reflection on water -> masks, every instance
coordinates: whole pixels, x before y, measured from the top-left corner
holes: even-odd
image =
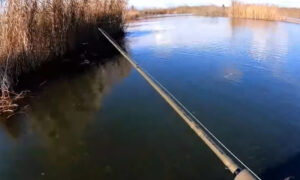
[[[172,49],[176,48],[180,50],[178,47],[188,47],[186,48],[202,47],[203,49],[208,48],[217,48],[216,45],[220,45],[219,41],[220,42],[228,40],[231,36],[231,31],[230,24],[226,23],[223,23],[224,19],[223,18],[217,19],[201,18],[197,20],[194,16],[186,16],[182,17],[170,18],[159,19],[158,21],[152,20],[146,20],[138,25],[134,24],[130,25],[129,32],[129,41],[134,42],[136,48],[145,48],[143,47],[151,48],[154,50],[161,47],[163,51]],[[216,32],[213,34],[207,32]],[[142,39],[140,35],[140,34],[143,34]],[[187,31],[189,33],[182,33]],[[223,47],[217,47],[221,49]],[[160,53],[161,51],[156,52]]]
[[[234,36],[238,36],[239,33],[244,33],[244,31],[250,31],[251,41],[251,46],[249,52],[254,60],[261,64],[263,64],[265,69],[271,70],[274,76],[278,78],[282,75],[282,71],[281,66],[286,63],[289,44],[288,46],[288,42],[289,38],[286,28],[282,23],[278,23],[270,21],[258,21],[238,19],[233,19],[229,19],[233,30]],[[272,61],[271,63],[264,61]]]
[[[96,67],[92,67],[89,71],[74,77],[62,79],[55,81],[44,86],[42,90],[35,96],[29,104],[30,106],[25,115],[21,114],[1,124],[3,128],[14,140],[18,141],[25,138],[36,139],[39,143],[39,148],[35,150],[38,158],[37,161],[42,162],[44,166],[50,169],[55,169],[58,177],[71,177],[64,173],[72,173],[69,168],[83,162],[88,155],[85,151],[86,146],[82,136],[91,122],[95,120],[96,113],[101,109],[102,99],[105,94],[109,93],[111,87],[118,82],[128,76],[131,70],[131,65],[123,58],[117,57],[102,65]],[[13,169],[21,174],[19,165],[12,162],[6,161],[12,163]],[[1,176],[5,175],[4,165],[5,159],[1,163],[3,167],[0,171]],[[22,145],[18,148],[25,153],[28,149]],[[6,144],[0,141],[1,146],[9,146]],[[22,159],[27,157],[17,157]],[[25,172],[28,168],[24,167]]]
[[[130,53],[143,66],[166,86],[172,92],[206,125],[247,164],[258,173],[272,179],[276,177],[262,172],[273,170],[296,155],[300,153],[300,125],[299,121],[300,111],[300,79],[299,68],[300,46],[299,25],[277,22],[222,18],[208,18],[192,16],[186,17],[176,17],[142,21],[129,28],[128,45]],[[291,170],[290,172],[286,171],[287,176],[300,176],[299,172]],[[134,36],[135,33],[147,31],[143,36]],[[162,56],[163,52],[168,52],[168,56]]]
[[[286,55],[288,50],[288,35],[282,24],[270,21],[258,21],[238,19],[229,19],[234,33],[238,33],[235,36],[239,33],[244,33],[242,32],[246,30],[251,32],[250,36],[251,40],[250,54],[252,55],[253,59],[257,61],[273,60],[273,57],[275,61],[281,57]]]
[[[28,113],[26,113],[26,118],[30,119],[30,126],[34,132],[38,132],[43,137],[54,139],[58,137],[65,138],[64,134],[73,134],[69,131],[79,132],[87,126],[90,121],[94,119],[94,115],[101,107],[101,100],[106,93],[108,93],[111,87],[122,79],[129,75],[131,69],[131,65],[121,57],[118,57],[98,67],[94,67],[88,72],[86,72],[80,76],[69,79],[62,79],[49,84],[43,88],[43,90],[34,98],[30,104],[30,109]],[[18,123],[14,124],[12,123],[19,120],[13,119],[6,123],[11,124],[12,127],[7,129],[13,137],[17,138],[21,127]]]
[[[102,99],[105,94],[109,92],[110,88],[119,81],[129,75],[132,66],[123,58],[118,58],[98,67],[96,67],[89,72],[77,78],[69,80],[64,80],[56,82],[52,85],[46,86],[47,90],[38,95],[32,104],[32,110],[27,115],[30,120],[30,126],[32,131],[38,135],[49,151],[49,161],[54,161],[53,164],[56,168],[67,168],[77,157],[83,149],[84,145],[81,139],[82,132],[86,131],[86,127],[95,119],[95,113],[98,112],[101,107]]]
[[[261,21],[249,21],[241,19],[231,19],[231,23],[233,30],[233,32],[238,31],[239,28],[250,30],[252,34],[252,40],[251,44],[250,53],[252,56],[254,60],[259,61],[270,60],[270,56],[272,56],[273,55],[268,52],[278,53],[280,55],[285,55],[287,50],[287,46],[286,41],[277,40],[277,38],[273,38],[274,34],[269,33],[270,30],[278,31],[278,24],[277,24],[273,22],[265,21],[267,22]],[[277,33],[281,35],[279,37],[283,38],[287,41],[286,33],[279,32]],[[278,52],[274,49],[272,48],[278,48],[280,51]],[[283,46],[278,46],[277,44],[281,44],[282,43]],[[284,48],[282,52],[282,47]],[[274,42],[275,44],[273,47]]]
[[[0,177],[4,179],[108,179],[197,179],[208,176],[208,179],[231,179],[230,175],[216,158],[176,114],[142,78],[134,70],[129,74],[131,67],[123,58],[105,64],[90,71],[71,78],[63,79],[48,84],[31,100],[28,112],[2,124],[5,131],[0,130]],[[114,84],[122,79],[120,83]]]

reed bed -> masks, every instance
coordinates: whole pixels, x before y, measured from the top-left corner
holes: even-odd
[[[90,28],[99,26],[103,28],[112,35],[122,33],[125,21],[123,17],[126,9],[126,4],[125,0],[9,0],[5,1],[1,1],[0,10],[0,75],[1,86],[0,109],[0,114],[3,112],[10,112],[14,110],[16,106],[12,101],[15,98],[11,98],[13,90],[11,89],[13,81],[18,75],[37,67],[42,63],[48,60],[62,56],[68,52],[74,50],[75,44],[78,43],[84,34],[88,33]],[[13,96],[19,98],[21,96]]]
[[[224,17],[228,16],[228,7],[222,6],[217,6],[212,5],[208,6],[196,6],[194,7],[186,6],[175,8],[174,11],[176,13],[188,13],[197,15],[202,16],[219,17]]]
[[[242,2],[236,1],[232,1],[232,7],[218,6],[212,6],[214,5],[206,6],[182,6],[174,8],[162,9],[152,9],[140,10],[132,9],[128,11],[126,18],[129,20],[133,20],[153,15],[170,14],[192,14],[201,16],[220,17],[225,17],[242,18],[262,20],[275,20],[286,21],[292,18],[296,19],[300,19],[300,8],[280,8],[276,6],[264,4],[247,4]]]
[[[280,13],[281,13],[283,17],[291,18],[295,18],[300,19],[300,8],[280,8]]]
[[[140,18],[146,18],[150,16],[157,15],[174,14],[173,9],[150,9],[142,10],[130,9],[126,14],[126,19],[127,21],[136,20]]]
[[[148,9],[139,11],[139,10],[132,9],[128,11],[126,18],[129,20],[133,20],[144,17],[156,15],[175,14],[192,14],[202,16],[221,17],[226,17],[228,14],[228,8],[226,7],[215,6],[211,5],[212,6],[192,6],[194,7],[188,6],[182,6],[174,8],[162,9]]]
[[[232,1],[232,5],[229,12],[230,12],[229,16],[236,18],[243,18],[261,20],[282,20],[282,17],[277,6],[265,5],[250,4],[246,4],[236,1]]]

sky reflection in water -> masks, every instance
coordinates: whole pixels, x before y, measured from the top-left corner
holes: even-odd
[[[258,173],[262,173],[267,169],[271,169],[287,163],[293,157],[297,157],[300,152],[300,144],[299,140],[300,134],[299,110],[300,104],[300,79],[299,68],[300,46],[299,25],[277,22],[246,20],[222,18],[209,18],[190,16],[155,19],[149,19],[141,22],[133,23],[129,29],[128,44],[130,54],[146,69],[151,73],[173,92],[184,104],[226,144],[240,157]],[[287,177],[298,173],[290,168],[280,175]],[[134,37],[134,33],[139,33],[144,31],[151,32],[139,37]]]

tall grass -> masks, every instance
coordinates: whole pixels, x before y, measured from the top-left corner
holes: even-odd
[[[281,20],[282,18],[279,11],[279,8],[275,6],[267,5],[247,4],[242,3],[237,1],[232,1],[232,5],[230,11],[230,15],[231,17],[242,18],[265,20]]]
[[[126,18],[129,20],[133,20],[153,15],[164,14],[181,14],[185,13],[197,15],[201,16],[220,17],[246,18],[250,19],[265,20],[276,20],[293,22],[289,20],[294,18],[298,19],[296,23],[300,23],[300,8],[280,8],[276,6],[269,5],[263,4],[257,5],[259,4],[248,4],[234,0],[231,7],[219,6],[192,6],[194,7],[188,6],[182,6],[173,8],[161,9],[151,9],[141,10],[131,9],[127,14]]]
[[[125,0],[7,0],[3,2],[1,0],[0,15],[0,46],[1,88],[1,97],[8,101],[10,98],[10,89],[12,81],[12,75],[18,75],[22,73],[38,66],[45,61],[53,58],[62,56],[67,52],[72,50],[84,34],[90,32],[90,28],[100,26],[112,34],[122,33],[124,26],[124,20],[123,15],[126,9],[126,4]],[[1,108],[5,107],[6,101],[0,102],[0,112],[3,111]]]
[[[0,64],[9,57],[9,65],[18,65],[20,70],[27,68],[27,65],[34,66],[49,58],[62,55],[71,47],[70,43],[73,43],[75,38],[86,29],[87,32],[90,26],[102,26],[109,32],[115,33],[122,30],[124,25],[123,16],[125,5],[124,0],[44,0],[40,1],[36,0],[8,0],[4,7],[4,13],[0,15]]]
[[[127,14],[127,19],[130,20],[134,20],[136,19],[154,15],[174,14],[192,14],[202,16],[221,17],[226,17],[228,14],[228,8],[226,7],[215,6],[211,5],[212,6],[182,6],[173,8],[163,9],[148,9],[139,11],[134,9],[131,9]]]
[[[193,6],[195,7],[185,6],[176,8],[173,10],[177,13],[189,13],[201,16],[219,17],[226,17],[228,15],[227,10],[228,8],[224,6],[217,6],[212,5],[208,6]]]
[[[280,12],[284,17],[291,18],[295,18],[300,19],[300,8],[280,8]]]

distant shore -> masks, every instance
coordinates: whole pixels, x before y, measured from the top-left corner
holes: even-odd
[[[217,17],[227,17],[242,18],[262,20],[270,20],[283,21],[293,23],[300,23],[300,8],[282,8],[275,6],[267,5],[245,4],[237,2],[233,2],[231,7],[219,6],[195,6],[197,7],[183,6],[174,8],[162,9],[149,9],[141,10],[131,9],[127,12],[126,19],[130,21],[131,20],[136,20],[140,18],[148,18],[154,15],[168,15],[177,14],[189,14],[202,16]]]

